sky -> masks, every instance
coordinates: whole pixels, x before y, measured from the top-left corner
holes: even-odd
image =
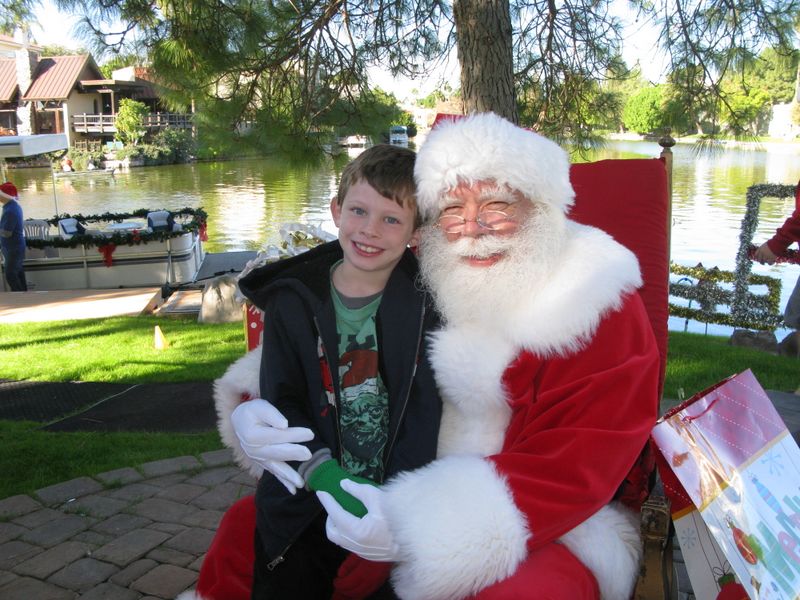
[[[41,7],[35,13],[39,23],[32,26],[32,36],[39,45],[59,45],[71,48],[75,48],[81,45],[73,36],[73,31],[77,18],[61,12],[53,4],[50,0],[42,0]]]
[[[628,12],[626,0],[616,0],[615,11],[619,17],[629,24],[626,28],[624,58],[630,67],[639,59],[645,78],[655,82],[663,79],[662,74],[664,63],[655,47],[656,33],[650,28],[636,24],[632,15]],[[374,84],[387,91],[394,93],[397,98],[402,100],[411,97],[411,90],[417,90],[419,96],[424,96],[437,89],[442,80],[448,81],[452,87],[458,88],[459,70],[457,61],[454,56],[437,72],[426,80],[411,80],[393,77],[387,72],[377,68],[370,70],[370,76]],[[74,35],[74,28],[78,18],[59,11],[50,0],[42,0],[41,7],[35,12],[40,24],[32,26],[32,34],[37,43],[41,45],[57,44],[69,48],[77,48],[82,45]]]

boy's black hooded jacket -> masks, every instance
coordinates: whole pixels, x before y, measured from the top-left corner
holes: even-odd
[[[260,267],[239,280],[240,289],[250,301],[264,312],[263,356],[260,374],[260,394],[285,415],[291,426],[309,427],[316,435],[307,445],[312,453],[322,447],[328,447],[338,460],[341,456],[338,416],[339,405],[338,340],[334,309],[330,291],[330,268],[343,256],[339,241],[319,246],[297,256]],[[376,319],[380,372],[389,394],[389,433],[384,455],[385,474],[387,478],[399,472],[423,466],[435,458],[441,411],[441,405],[428,359],[424,335],[438,325],[436,313],[427,306],[428,297],[419,284],[417,259],[407,250],[392,273],[383,292]],[[258,531],[269,561],[275,562],[323,509],[314,493],[300,489],[294,497],[269,473],[265,472],[259,483],[256,496]]]

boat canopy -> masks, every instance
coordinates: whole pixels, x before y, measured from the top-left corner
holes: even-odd
[[[69,147],[66,134],[38,134],[36,135],[10,136],[0,136],[0,158],[13,158],[24,157],[67,149]]]

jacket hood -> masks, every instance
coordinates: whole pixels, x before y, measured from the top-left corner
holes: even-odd
[[[269,297],[276,289],[286,287],[292,288],[309,302],[322,302],[329,296],[330,284],[330,268],[344,256],[338,239],[315,247],[301,254],[274,262],[255,269],[238,281],[242,294],[258,308],[264,310]],[[411,251],[406,249],[395,269],[411,279],[415,279],[418,271],[416,259]]]
[[[239,280],[238,285],[243,295],[260,309],[264,310],[269,296],[277,286],[286,286],[294,288],[303,296],[309,295],[319,301],[327,297],[330,283],[330,267],[342,258],[343,254],[338,241],[333,241],[318,246],[298,255],[267,264],[254,270]]]

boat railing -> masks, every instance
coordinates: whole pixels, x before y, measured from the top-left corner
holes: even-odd
[[[204,254],[200,237],[196,231],[188,230],[175,237],[169,237],[162,241],[151,241],[131,246],[123,245],[112,250],[115,259],[120,260],[134,256],[138,262],[150,259],[166,259],[166,284],[178,282],[179,278],[176,273],[175,260],[192,256],[194,273],[200,268]],[[25,260],[25,267],[34,270],[38,267],[52,268],[65,267],[72,269],[79,267],[83,272],[84,287],[93,288],[90,269],[111,266],[105,259],[103,246],[78,243],[69,247],[52,247],[57,252],[48,252],[43,256],[34,249],[29,248]],[[115,233],[96,230],[86,230],[93,235],[106,235],[111,236]],[[188,244],[173,244],[179,240],[191,240]]]

